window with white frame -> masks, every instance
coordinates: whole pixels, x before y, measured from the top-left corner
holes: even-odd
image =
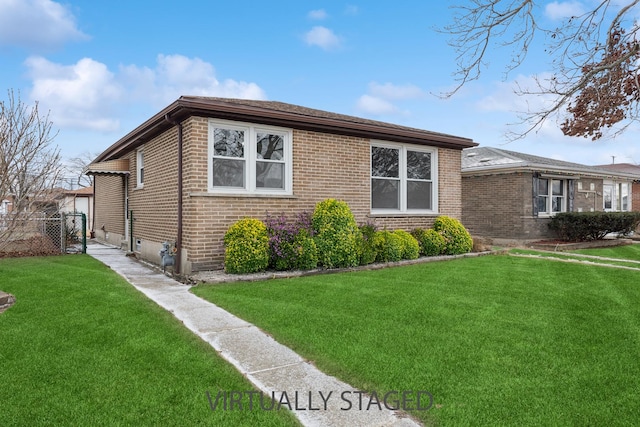
[[[137,152],[136,161],[136,184],[139,188],[143,187],[144,181],[144,150],[140,148]]]
[[[437,150],[414,146],[385,143],[372,143],[371,148],[371,209],[373,213],[395,213],[399,212],[414,213],[431,213],[437,211]]]
[[[631,211],[630,201],[631,187],[630,189],[631,183],[626,182],[603,181],[603,207],[605,211]]]
[[[209,126],[209,192],[216,192],[261,193],[268,194],[292,194],[292,132],[288,129],[234,122],[211,120]]]
[[[552,215],[559,212],[567,212],[567,180],[546,178],[538,178],[537,180],[536,197],[536,210],[539,215]]]

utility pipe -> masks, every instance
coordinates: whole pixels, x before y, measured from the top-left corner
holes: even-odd
[[[168,113],[165,116],[165,120],[171,124],[177,126],[178,134],[178,169],[177,174],[178,186],[177,191],[178,189],[177,220],[177,225],[176,250],[174,270],[175,273],[180,274],[181,272],[181,253],[182,245],[183,223],[183,142],[183,128],[182,123],[171,119]]]

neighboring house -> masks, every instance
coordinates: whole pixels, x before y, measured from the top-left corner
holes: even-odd
[[[597,165],[596,167],[608,170],[633,174],[638,175],[639,177],[632,182],[631,197],[632,210],[640,212],[640,170],[640,166],[628,163],[622,163],[618,164]],[[616,188],[614,187],[608,191],[614,196]],[[636,229],[636,233],[640,232],[640,224]],[[612,196],[612,201],[617,199]]]
[[[638,177],[632,182],[631,197],[632,211],[640,211],[640,166],[628,163],[621,163],[619,164],[596,165],[595,167],[615,172],[619,172],[637,175]],[[614,200],[620,200],[616,196],[620,191],[614,186],[611,187],[605,188],[605,194],[611,194],[612,204]],[[615,191],[618,190],[618,193]]]
[[[0,216],[3,216],[8,214],[12,211],[13,205],[13,197],[11,196],[7,196],[9,197],[1,198],[0,203]]]
[[[640,178],[640,174],[626,171],[612,171],[597,167],[568,162],[489,147],[476,147],[463,150],[462,168],[463,223],[474,236],[504,239],[537,239],[555,237],[548,227],[551,217],[559,212],[618,211],[629,211],[634,208],[631,197],[631,183]]]
[[[264,219],[268,213],[275,215],[312,211],[316,203],[329,197],[347,201],[359,223],[374,221],[379,227],[396,228],[430,227],[438,214],[462,219],[460,163],[461,149],[477,145],[470,139],[317,110],[278,102],[199,97],[181,97],[101,153],[88,168],[87,173],[95,176],[95,238],[124,247],[153,262],[159,262],[161,245],[166,241],[176,245],[177,271],[184,274],[221,267],[224,259],[223,236],[231,224],[246,216]]]
[[[65,213],[84,213],[86,216],[86,223],[87,235],[90,231],[93,218],[93,187],[87,187],[74,190],[64,190],[59,199],[59,211]]]

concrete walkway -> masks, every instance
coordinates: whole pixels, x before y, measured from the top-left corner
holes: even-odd
[[[360,396],[353,387],[321,372],[290,349],[280,344],[256,327],[189,292],[189,287],[147,267],[133,259],[127,257],[121,250],[96,243],[87,245],[87,253],[108,266],[127,280],[137,289],[159,305],[170,312],[188,328],[208,343],[226,360],[232,364],[259,390],[270,396],[275,392],[275,402],[282,402],[285,408],[288,402],[299,420],[306,426],[389,426],[400,427],[419,426],[416,422],[402,414],[386,409],[382,401],[383,396],[379,396],[380,408],[372,396]],[[407,401],[408,407],[416,407],[415,394],[412,401]],[[203,390],[203,405],[210,404]],[[217,390],[211,390],[211,398],[215,401]],[[389,407],[397,406],[389,400]],[[234,390],[222,390],[227,393]]]

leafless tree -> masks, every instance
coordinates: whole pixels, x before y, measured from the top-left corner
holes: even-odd
[[[84,151],[76,156],[71,158],[66,161],[64,166],[67,176],[73,179],[75,186],[84,187],[88,187],[92,185],[92,178],[83,173],[86,167],[92,163],[95,158],[100,154],[98,153],[92,153],[88,151]]]
[[[37,102],[33,107],[21,102],[20,96],[9,90],[7,101],[0,100],[0,203],[5,201],[0,219],[0,251],[9,246],[13,240],[31,237],[31,229],[29,219],[54,206],[56,186],[61,171],[59,149],[52,145],[55,135],[52,131],[52,124],[47,115],[43,116],[39,113]]]
[[[481,73],[492,57],[504,48],[511,49],[511,60],[505,70],[505,76],[521,65],[529,53],[540,44],[533,42],[539,37],[545,38],[542,49],[551,58],[549,78],[536,78],[535,88],[516,87],[515,92],[523,96],[547,96],[553,100],[541,108],[520,112],[526,131],[511,134],[512,138],[523,137],[540,127],[545,121],[553,116],[564,117],[560,127],[566,135],[589,137],[595,140],[606,134],[616,135],[639,118],[640,83],[638,79],[640,52],[638,37],[639,26],[636,17],[640,0],[622,2],[609,0],[592,3],[590,9],[566,18],[555,28],[544,28],[540,23],[542,2],[531,0],[468,0],[464,6],[456,6],[453,22],[440,30],[451,35],[450,45],[455,48],[457,55],[456,87],[444,96],[451,96],[467,83],[480,78]]]

